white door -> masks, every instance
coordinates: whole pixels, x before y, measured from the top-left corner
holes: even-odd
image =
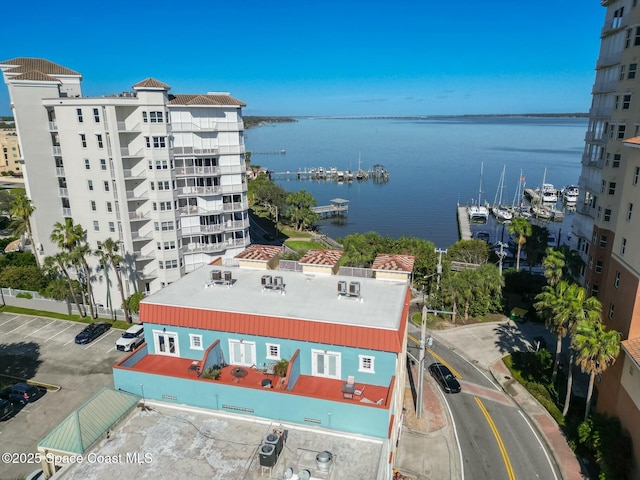
[[[154,345],[156,354],[172,356],[180,356],[179,352],[178,339],[178,334],[174,332],[159,331],[155,330],[153,331],[154,337]]]
[[[229,340],[230,361],[228,362],[232,365],[250,366],[255,365],[256,357],[256,346],[255,342],[249,342],[237,340]]]
[[[338,352],[332,352],[320,350],[312,350],[312,374],[315,376],[340,379],[341,377],[341,354]]]

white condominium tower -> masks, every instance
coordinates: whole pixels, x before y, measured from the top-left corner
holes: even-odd
[[[9,94],[22,154],[27,195],[36,209],[31,219],[35,253],[41,259],[59,252],[49,239],[54,223],[70,218],[86,230],[88,243],[94,249],[108,237],[121,242],[121,253],[126,263],[126,295],[139,291],[152,293],[185,274],[218,258],[231,258],[250,244],[242,112],[244,104],[227,93],[171,94],[169,86],[150,77],[132,86],[132,91],[98,97],[83,97],[81,90],[82,74],[44,59],[16,58],[0,63]],[[106,280],[96,257],[91,258],[95,303],[107,305]],[[121,301],[111,290],[113,305],[119,306]]]

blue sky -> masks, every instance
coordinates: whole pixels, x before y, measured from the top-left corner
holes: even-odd
[[[57,4],[42,0],[6,3],[2,8],[3,17],[17,19],[3,23],[2,61],[16,57],[42,57],[83,73],[83,95],[101,95],[125,91],[143,78],[152,77],[171,85],[173,93],[229,92],[247,104],[244,115],[418,115],[588,112],[605,10],[598,0],[567,0],[547,2],[513,0],[409,1],[348,0],[308,1],[245,1],[189,0],[182,2],[123,0],[92,2],[71,0]],[[10,115],[7,88],[0,85],[0,115]]]

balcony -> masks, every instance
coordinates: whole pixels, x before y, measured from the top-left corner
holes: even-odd
[[[134,252],[135,261],[138,262],[138,261],[143,262],[151,261],[155,259],[155,256],[150,254],[144,254],[140,252],[142,251],[134,251],[133,254]]]
[[[150,280],[154,279],[158,277],[157,270],[153,270],[148,272],[144,272],[140,273],[139,278],[142,280]]]
[[[144,156],[143,149],[140,149],[134,152],[133,150],[127,147],[122,147],[124,148],[120,148],[120,153],[122,157],[142,157]]]
[[[120,122],[117,122],[117,127],[118,131],[122,133],[131,132],[140,132],[141,126],[140,122],[131,127],[126,127],[126,122],[122,121],[118,121]]]
[[[148,212],[139,212],[135,211],[137,212],[129,212],[129,219],[131,222],[138,221],[146,221],[150,219],[150,213]]]
[[[141,234],[138,232],[132,232],[131,237],[133,242],[147,242],[151,240],[153,240],[153,235],[150,233],[145,234]]]
[[[123,170],[123,174],[125,179],[143,179],[147,178],[147,169],[144,168],[139,171],[135,172],[131,169],[125,169]]]
[[[177,167],[175,170],[176,175],[179,176],[198,175],[196,176],[205,175],[219,175],[221,171],[220,166],[186,166],[184,167]]]
[[[173,147],[173,151],[174,155],[216,155],[220,152],[218,148],[211,148],[205,149],[190,147]]]
[[[232,203],[223,203],[223,211],[238,211],[247,210],[248,206],[247,202],[234,202]]]
[[[210,244],[198,243],[189,243],[185,245],[184,250],[184,254],[199,253],[222,253],[228,248],[227,243],[223,242]]]
[[[223,224],[215,224],[211,225],[204,225],[186,226],[182,225],[181,230],[183,237],[191,235],[203,234],[218,233],[222,233],[225,229]]]
[[[141,192],[132,191],[127,189],[126,194],[127,200],[131,201],[138,200],[146,200],[149,198],[149,194],[148,190],[145,190]]]
[[[221,186],[187,186],[185,187],[181,187],[177,189],[178,195],[215,195],[223,193]]]

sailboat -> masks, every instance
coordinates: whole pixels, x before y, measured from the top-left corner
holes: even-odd
[[[528,208],[524,206],[523,196],[526,182],[521,169],[519,179],[514,196],[511,209],[512,213],[517,216],[529,217],[531,214]]]
[[[482,187],[483,163],[481,163],[480,184],[478,197],[478,201],[477,205],[470,205],[468,208],[468,213],[470,221],[487,221],[489,216],[489,211],[487,207],[481,204]]]
[[[506,166],[504,166],[501,174],[500,179],[492,207],[491,206],[491,211],[496,218],[501,221],[509,221],[514,217],[511,211],[502,205],[502,196],[504,188],[504,181]]]
[[[551,219],[552,215],[552,211],[550,207],[543,203],[547,201],[545,198],[545,189],[549,190],[549,187],[553,188],[554,187],[550,184],[545,183],[546,179],[546,167],[543,176],[542,186],[540,189],[536,189],[538,196],[536,204],[532,206],[532,211],[534,216],[538,218],[543,220],[547,220]],[[557,202],[557,195],[555,199]]]

